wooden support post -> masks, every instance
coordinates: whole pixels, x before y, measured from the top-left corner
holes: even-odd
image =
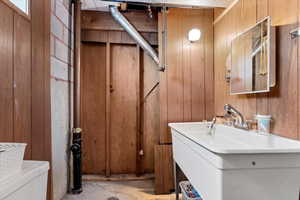
[[[137,106],[137,135],[136,137],[137,141],[137,145],[136,164],[136,172],[137,176],[139,176],[143,174],[143,156],[144,152],[143,147],[143,130],[142,132],[143,126],[143,103],[142,105],[143,99],[143,92],[144,88],[143,79],[143,63],[141,53],[141,49],[139,45],[137,45],[137,54],[136,52],[137,60],[138,73],[137,86],[137,95],[138,99]]]
[[[110,161],[110,117],[111,119],[110,112],[110,103],[111,85],[111,69],[110,65],[111,57],[111,45],[108,41],[106,44],[106,118],[106,132],[105,136],[106,140],[106,175],[108,178],[111,174]]]
[[[139,87],[140,93],[139,99],[140,111],[140,119],[139,123],[140,137],[140,148],[141,152],[139,153],[141,169],[141,174],[145,173],[144,172],[144,157],[145,159],[144,152],[145,154],[144,145],[144,108],[145,110],[144,103],[144,54],[142,49],[141,48],[139,52],[140,66],[139,77],[140,83]]]

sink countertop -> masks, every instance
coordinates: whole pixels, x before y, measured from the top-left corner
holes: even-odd
[[[170,123],[169,126],[180,134],[207,149],[212,152],[219,154],[261,154],[296,153],[300,153],[300,141],[285,138],[271,134],[263,134],[252,131],[241,130],[236,128],[218,124],[215,125],[215,130],[213,134],[209,134],[208,123],[194,122],[196,123]]]

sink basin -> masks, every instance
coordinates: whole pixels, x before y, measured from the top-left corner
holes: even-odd
[[[223,125],[216,125],[213,134],[209,134],[208,123],[172,123],[168,125],[174,130],[198,144],[215,153],[224,154],[242,154],[265,153],[300,153],[300,142],[293,140],[270,134],[263,134],[252,131],[247,131]]]
[[[300,187],[300,142],[269,134],[260,134],[255,132],[238,129],[222,125],[216,125],[213,133],[209,133],[208,123],[172,123],[168,125],[171,127],[173,144],[173,154],[174,160],[182,170],[196,189],[205,200],[251,200],[255,199],[270,200],[298,200]]]

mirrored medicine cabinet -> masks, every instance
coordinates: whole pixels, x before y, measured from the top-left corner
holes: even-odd
[[[250,28],[238,35],[232,40],[230,58],[231,62],[230,69],[230,93],[231,95],[269,92],[271,87],[275,87],[275,39],[274,30],[271,26],[271,18],[267,17],[258,23],[254,26]]]

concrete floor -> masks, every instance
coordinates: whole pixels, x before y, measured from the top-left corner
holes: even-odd
[[[111,181],[91,182],[83,182],[83,193],[79,195],[66,195],[62,200],[175,200],[175,194],[169,195],[154,195],[154,185],[153,180],[147,180],[143,181],[138,181],[116,182]]]

